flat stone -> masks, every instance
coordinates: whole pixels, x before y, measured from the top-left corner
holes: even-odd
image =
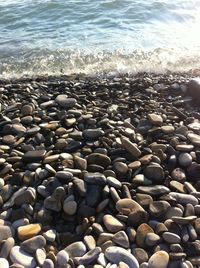
[[[152,186],[141,186],[137,187],[138,192],[145,193],[143,194],[148,194],[152,196],[161,196],[169,193],[170,191],[170,189],[165,186],[161,185],[156,185]]]
[[[191,143],[195,145],[200,146],[200,135],[193,133],[188,133],[187,137],[191,142]]]
[[[13,263],[15,263],[20,264],[24,266],[24,268],[35,268],[36,266],[36,262],[35,260],[31,255],[24,251],[18,246],[14,246],[11,250],[10,254],[10,258]]]
[[[35,236],[41,231],[41,225],[36,223],[37,224],[30,224],[23,226],[18,227],[17,231],[18,233],[18,238],[21,240],[25,240]]]
[[[181,217],[173,216],[171,219],[176,223],[182,225],[184,225],[193,224],[193,223],[197,218],[197,216],[193,216]]]
[[[143,175],[145,174],[138,174],[133,178],[132,182],[134,186],[140,186],[138,185],[147,186],[152,185],[152,181],[148,179]]]
[[[8,239],[8,238],[13,236],[12,233],[12,231],[10,227],[8,226],[1,226],[0,224],[0,242],[2,242],[4,240]]]
[[[131,142],[129,139],[125,138],[121,138],[121,142],[123,147],[133,156],[136,158],[140,157],[141,153],[141,152],[138,147],[137,144]]]
[[[73,259],[75,257],[79,257],[83,256],[86,252],[86,247],[84,243],[80,241],[76,242],[75,242],[66,247],[64,250],[68,253],[69,257]]]
[[[112,216],[113,215],[106,214],[105,216],[104,214],[103,221],[103,222],[109,232],[114,233],[115,233],[124,229],[125,225],[124,227],[124,224],[117,219]]]
[[[186,179],[186,175],[183,169],[179,168],[175,168],[177,169],[174,169],[171,173],[172,178],[177,181],[180,182],[184,182]]]
[[[149,233],[154,233],[154,231],[148,224],[144,223],[143,223],[137,228],[136,235],[136,243],[139,247],[143,248],[147,245],[145,243],[146,237],[146,235]]]
[[[176,150],[183,152],[189,152],[193,150],[194,149],[194,145],[190,144],[179,144],[177,145],[176,146]]]
[[[58,95],[55,99],[55,102],[59,104],[62,107],[66,109],[70,109],[74,107],[75,106],[77,102],[75,98],[68,98],[68,96],[63,94]]]
[[[161,129],[163,133],[168,134],[172,133],[176,130],[175,129],[174,127],[170,125],[165,125],[167,126],[162,126]]]
[[[103,166],[105,168],[109,165],[111,164],[111,159],[106,155],[98,153],[93,153],[86,157],[88,165],[94,164],[97,165]]]
[[[149,114],[147,115],[150,122],[155,125],[157,126],[161,126],[163,122],[163,119],[160,115],[152,113],[153,114]]]
[[[129,268],[139,268],[139,264],[136,258],[129,252],[125,249],[120,247],[112,246],[110,247],[108,247],[105,251],[105,255],[106,257],[111,263],[118,264],[121,262],[123,262],[127,264]]]
[[[107,179],[107,184],[115,188],[120,189],[122,187],[122,183],[117,179],[111,176],[109,176],[105,179]]]
[[[165,251],[157,251],[157,252],[153,254],[150,258],[148,262],[148,268],[166,268],[168,267],[169,259],[169,254]]]
[[[87,140],[96,140],[102,136],[104,135],[104,131],[100,129],[86,129],[84,130],[83,131],[83,137]]]
[[[22,158],[22,161],[28,163],[32,163],[42,161],[46,153],[46,151],[44,150],[37,150],[35,151],[29,151],[24,154]]]
[[[164,232],[162,235],[163,239],[168,243],[173,244],[179,244],[181,240],[180,236],[177,235],[177,234],[169,232]]]
[[[174,192],[170,192],[169,195],[175,199],[178,203],[185,205],[189,203],[193,205],[194,206],[199,204],[197,203],[199,203],[197,198],[189,194],[178,193]]]
[[[33,237],[22,242],[21,244],[21,248],[26,251],[30,253],[35,253],[38,248],[44,248],[46,246],[46,242],[45,238],[41,235],[40,235]]]

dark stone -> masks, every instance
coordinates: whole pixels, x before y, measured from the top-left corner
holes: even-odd
[[[22,161],[25,162],[29,163],[38,162],[42,160],[43,160],[44,157],[46,153],[46,150],[39,150],[37,151],[29,151],[24,154],[22,158]]]

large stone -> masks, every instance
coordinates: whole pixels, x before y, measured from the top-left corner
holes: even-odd
[[[139,268],[139,264],[136,258],[129,252],[125,249],[120,247],[112,246],[111,246],[106,249],[105,254],[106,257],[111,263],[118,264],[121,262],[123,262],[127,264],[129,268]]]
[[[141,153],[141,152],[138,147],[137,144],[131,142],[129,139],[125,138],[121,138],[121,142],[123,147],[132,155],[136,158],[140,157]]]
[[[0,258],[0,267],[5,268],[9,268],[9,262],[4,258]]]
[[[87,140],[97,140],[99,137],[103,136],[104,132],[103,130],[99,129],[87,129],[83,130],[83,137]]]
[[[84,243],[80,241],[81,242],[77,241],[79,242],[75,242],[71,244],[64,249],[68,254],[70,258],[79,257],[83,256],[86,252],[86,247]]]
[[[112,216],[113,215],[106,214],[105,216],[104,214],[103,221],[103,222],[109,232],[114,233],[115,233],[124,229],[125,228],[124,224],[117,219]]]
[[[191,96],[193,100],[199,103],[200,103],[200,78],[198,77],[191,79],[188,84],[187,87],[187,93]]]
[[[68,98],[68,96],[63,94],[58,95],[55,99],[55,102],[59,104],[62,107],[66,109],[70,109],[74,107],[75,106],[77,102],[75,98]]]
[[[14,246],[11,251],[10,254],[10,258],[13,263],[21,264],[24,268],[35,268],[36,266],[36,262],[34,258],[28,253],[23,250],[18,246]]]
[[[149,260],[148,264],[148,268],[166,268],[168,267],[169,259],[169,254],[165,251],[158,251],[152,255]]]
[[[88,165],[94,164],[97,165],[103,166],[105,169],[111,162],[110,158],[106,155],[98,153],[94,153],[90,154],[89,156],[87,156],[86,160],[87,158]]]
[[[137,228],[136,237],[136,242],[139,247],[143,248],[147,245],[145,243],[146,237],[146,235],[149,233],[154,233],[154,231],[148,224],[144,223],[143,223]]]
[[[42,235],[38,235],[38,236],[33,237],[22,242],[21,244],[21,248],[26,251],[30,253],[35,253],[38,248],[44,248],[46,244],[46,240],[45,239]]]
[[[163,122],[163,119],[160,115],[153,113],[149,114],[148,113],[148,118],[151,123],[158,126],[161,126]]]
[[[43,160],[44,156],[45,156],[46,152],[45,150],[37,150],[33,151],[29,151],[24,154],[22,158],[23,161],[27,163],[31,163],[38,162],[42,160]]]
[[[39,233],[40,233],[41,229],[41,225],[36,223],[34,224],[30,224],[23,226],[18,227],[17,231],[18,233],[18,238],[21,240],[25,240],[35,236]]]

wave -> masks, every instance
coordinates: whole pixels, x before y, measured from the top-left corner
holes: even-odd
[[[141,72],[161,73],[172,72],[170,73],[185,72],[199,72],[200,68],[200,53],[197,51],[193,51],[183,50],[178,51],[173,49],[164,49],[158,48],[156,49],[147,51],[141,50],[128,51],[124,50],[116,50],[112,52],[108,51],[96,51],[72,49],[61,49],[52,51],[45,49],[39,49],[20,51],[9,51],[7,53],[0,53],[1,57],[0,58],[0,78],[11,78],[32,77],[50,75],[65,75],[78,74],[93,75],[114,74],[133,74]]]

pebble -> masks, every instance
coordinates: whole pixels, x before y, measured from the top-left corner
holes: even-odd
[[[141,153],[141,152],[138,147],[137,144],[132,143],[129,139],[125,138],[121,138],[121,142],[123,147],[132,155],[136,158],[140,157]]]
[[[41,249],[45,247],[46,246],[46,242],[45,238],[41,235],[37,235],[39,236],[35,236],[26,240],[22,242],[20,246],[21,246],[22,249],[30,253],[35,253],[37,249],[41,248]]]
[[[106,248],[105,254],[106,258],[112,263],[117,264],[122,261],[123,262],[127,264],[130,268],[139,268],[139,264],[137,260],[133,255],[123,248],[114,246],[113,246]]]
[[[80,241],[79,242],[75,242],[71,244],[64,249],[68,254],[70,258],[79,257],[83,256],[86,252],[86,247],[84,243]]]
[[[152,113],[153,114],[148,114],[148,118],[152,124],[159,126],[161,126],[163,122],[163,119],[160,115]]]
[[[8,226],[1,226],[0,224],[0,242],[2,242],[4,240],[9,239],[7,238],[12,237],[12,231],[10,227]]]
[[[39,224],[29,224],[27,225],[18,227],[17,232],[18,232],[18,236],[20,240],[25,240],[29,238],[33,237],[39,233],[40,233],[41,229],[41,225]]]
[[[9,268],[9,264],[8,260],[7,260],[4,258],[0,258],[0,267],[5,268]]]
[[[29,254],[23,250],[18,246],[14,246],[11,250],[10,254],[10,258],[13,263],[21,264],[25,268],[35,268],[36,266],[36,262],[34,258]]]
[[[192,164],[192,158],[190,154],[188,153],[182,153],[180,154],[178,159],[181,166],[186,167]]]
[[[173,244],[179,244],[181,240],[181,238],[176,234],[169,232],[164,232],[162,235],[163,239],[168,243]]]
[[[68,263],[69,259],[69,255],[68,254],[65,250],[62,250],[58,252],[56,256],[57,258],[57,262],[58,266],[64,266]]]
[[[168,267],[169,259],[169,254],[165,251],[161,251],[163,250],[159,251],[158,251],[152,255],[149,259],[148,264],[148,268],[166,268]]]
[[[115,233],[124,229],[125,225],[124,227],[124,224],[117,219],[111,215],[106,214],[105,216],[104,214],[103,221],[103,222],[109,232],[110,231],[111,233]]]
[[[77,102],[76,99],[72,98],[68,98],[68,96],[64,94],[62,94],[58,95],[55,99],[55,102],[59,104],[62,107],[66,109],[70,109],[74,107],[75,106]]]

